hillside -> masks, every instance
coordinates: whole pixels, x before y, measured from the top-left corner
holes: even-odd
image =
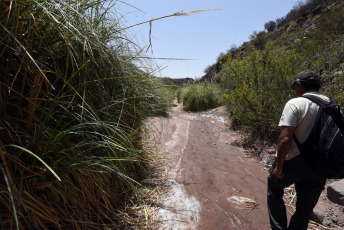
[[[217,62],[207,67],[205,71],[205,75],[199,80],[202,82],[219,82],[221,79],[221,73],[224,67],[224,63],[230,55],[232,59],[244,57],[250,54],[252,46],[260,50],[264,50],[267,43],[275,43],[276,46],[282,46],[289,50],[293,49],[293,44],[300,39],[302,40],[305,34],[313,31],[320,30],[322,33],[324,41],[328,37],[332,36],[332,31],[327,26],[328,23],[333,24],[329,27],[333,28],[339,32],[343,32],[343,28],[342,24],[344,23],[343,16],[339,17],[334,17],[337,11],[341,11],[343,15],[344,2],[340,0],[308,0],[306,3],[296,6],[285,16],[274,21],[267,22],[265,26],[269,31],[266,30],[258,32],[254,31],[250,37],[250,41],[244,43],[239,47],[233,47],[226,52],[221,54],[218,58]],[[335,44],[339,49],[339,40],[338,39]],[[272,31],[269,27],[269,23],[273,26]],[[332,21],[324,23],[327,19]],[[340,66],[338,62],[338,67]]]
[[[306,69],[314,70],[321,78],[321,92],[328,96],[344,109],[344,2],[339,0],[309,0],[304,3],[294,7],[285,17],[265,23],[266,31],[254,32],[250,37],[250,41],[243,44],[239,48],[233,47],[225,53],[220,54],[216,63],[206,68],[205,75],[201,78],[201,82],[207,82],[220,83],[224,91],[224,102],[230,112],[233,128],[242,128],[256,138],[275,140],[279,132],[278,123],[283,106],[286,101],[294,97],[294,93],[289,86],[296,74]]]
[[[194,79],[190,78],[175,78],[177,79],[165,77],[164,78],[160,78],[160,79],[164,85],[168,86],[172,86],[177,88],[178,87],[193,83]]]

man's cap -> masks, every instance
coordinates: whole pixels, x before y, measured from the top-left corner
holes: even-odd
[[[293,90],[294,88],[296,83],[298,82],[302,82],[314,84],[320,84],[320,79],[318,75],[314,72],[310,70],[305,70],[296,75],[295,79],[291,86],[290,86]]]

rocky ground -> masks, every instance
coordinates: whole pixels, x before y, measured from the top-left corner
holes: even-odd
[[[269,226],[266,202],[266,179],[268,175],[268,168],[274,153],[274,148],[261,145],[257,145],[255,151],[242,148],[243,137],[238,133],[230,129],[226,114],[225,108],[222,107],[204,112],[190,113],[182,111],[180,103],[172,109],[170,118],[155,118],[150,121],[150,129],[153,134],[157,149],[165,158],[162,170],[166,172],[166,181],[167,191],[163,197],[156,218],[156,229],[238,229],[243,230],[250,229],[269,230]],[[327,197],[327,190],[325,189],[316,208],[313,220],[309,225],[309,229],[344,229],[344,217],[343,206],[331,202]],[[294,212],[295,190],[291,187],[286,189],[285,198],[289,215]],[[253,156],[258,152],[260,153],[260,157]]]

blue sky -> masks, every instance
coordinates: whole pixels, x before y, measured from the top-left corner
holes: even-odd
[[[141,10],[141,11],[122,3],[115,6],[124,16],[127,25],[132,25],[160,17],[173,14],[180,11],[186,12],[190,11],[208,9],[219,9],[221,10],[200,13],[187,16],[172,17],[152,22],[152,49],[149,50],[147,55],[157,58],[168,58],[189,59],[191,60],[155,60],[161,71],[155,74],[162,77],[181,78],[185,77],[198,78],[202,77],[206,67],[215,63],[217,58],[221,52],[226,52],[233,45],[240,46],[244,41],[249,41],[249,37],[254,31],[258,32],[264,30],[264,23],[285,16],[300,0],[168,0],[126,0],[125,2]],[[129,35],[137,40],[142,47],[148,47],[149,43],[149,23],[128,29]]]

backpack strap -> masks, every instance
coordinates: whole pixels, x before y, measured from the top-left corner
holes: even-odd
[[[315,96],[311,95],[302,95],[302,97],[306,98],[316,103],[321,107],[324,107],[326,105],[325,102],[322,101],[322,100]],[[330,100],[330,103],[328,105],[332,103],[332,100]]]
[[[293,139],[297,145],[300,150],[300,143],[297,138],[295,134],[293,135]]]
[[[319,111],[327,106],[329,106],[333,108],[334,109],[337,116],[333,116],[335,122],[343,133],[344,133],[344,118],[342,113],[341,112],[340,108],[335,102],[330,99],[330,102],[328,103],[327,104],[317,97],[312,95],[302,95],[302,97],[306,98],[316,103],[320,106]],[[294,140],[296,139],[295,137]],[[319,113],[318,114],[319,116]]]
[[[317,97],[312,95],[302,95],[303,98],[306,98],[314,102],[320,106],[317,116],[319,116],[319,113],[322,108],[326,106],[325,102],[324,102]],[[295,134],[293,135],[293,139],[297,145],[299,149],[300,151],[301,149],[301,145],[297,138]],[[329,104],[333,103],[332,102],[332,100],[331,100]],[[312,135],[312,133],[309,134]],[[312,130],[313,132],[313,127]]]

